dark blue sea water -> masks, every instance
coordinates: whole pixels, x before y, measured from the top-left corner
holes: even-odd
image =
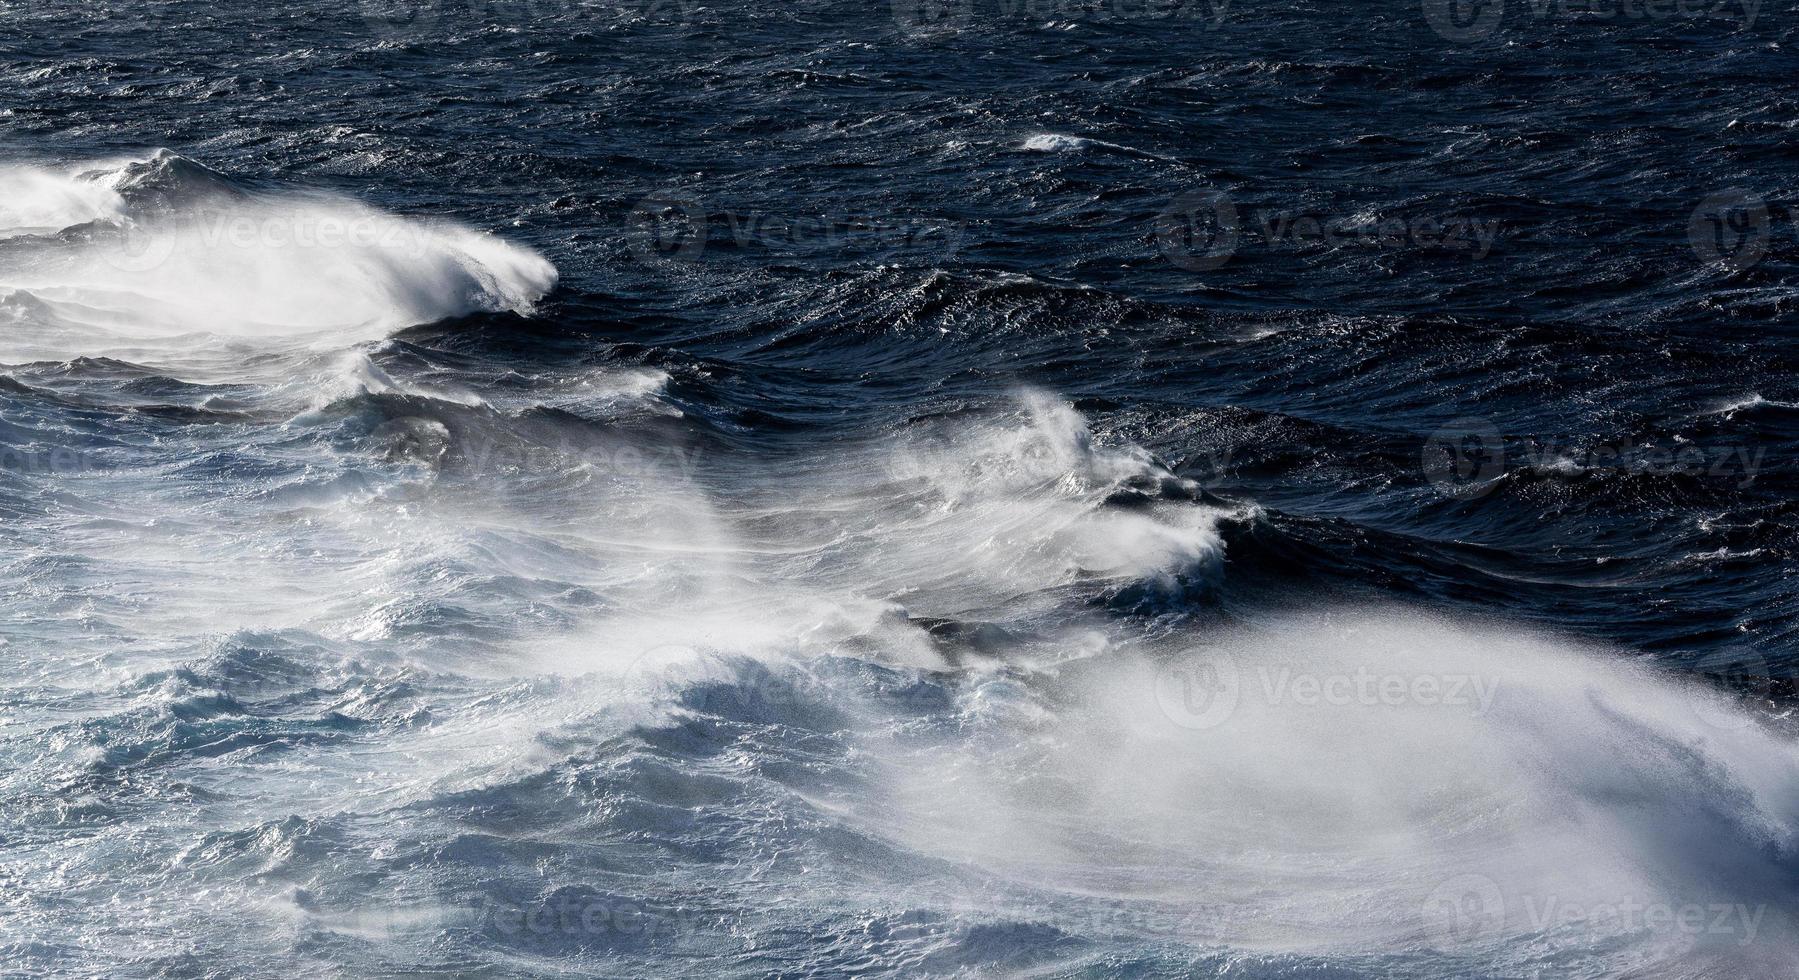
[[[359,4],[0,2],[0,658],[0,974],[24,976],[1789,977],[1799,968],[1799,738],[1787,716],[1799,639],[1799,166],[1799,14],[1760,0],[1287,0],[589,0],[372,0]]]

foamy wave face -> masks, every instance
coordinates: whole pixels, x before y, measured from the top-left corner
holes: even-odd
[[[1280,956],[1305,955],[1333,964],[1427,962],[1431,976],[1558,964],[1557,975],[1786,975],[1799,960],[1792,910],[1799,857],[1799,748],[1719,693],[1552,640],[1378,610],[1310,614],[1207,637],[1183,649],[1093,657],[1020,683],[991,680],[964,693],[957,737],[941,743],[871,745],[888,785],[862,817],[910,848],[955,862],[950,906],[971,922],[1042,922],[1071,935],[1119,934],[1245,950],[1244,975],[1280,974]]]
[[[1226,511],[1197,503],[1198,486],[1174,476],[1139,448],[1097,446],[1083,418],[1066,402],[1040,392],[1024,392],[1012,414],[914,435],[886,448],[888,482],[864,491],[865,496],[902,502],[901,517],[874,529],[882,540],[866,576],[895,593],[920,596],[942,613],[1009,605],[1014,613],[1034,605],[1028,597],[1050,598],[1054,590],[1080,583],[1177,589],[1188,580],[1202,577],[1223,554],[1217,523]]]
[[[61,800],[41,786],[96,786],[92,813],[132,828],[70,848],[25,848],[21,874],[126,889],[122,914],[174,935],[225,929],[263,956],[291,955],[326,931],[368,943],[366,955],[401,965],[506,938],[483,909],[598,881],[642,909],[671,909],[706,894],[730,920],[695,920],[602,972],[637,976],[765,929],[839,930],[872,975],[995,975],[1039,955],[1094,974],[1300,976],[1634,975],[1775,976],[1792,973],[1799,767],[1793,744],[1721,697],[1547,640],[1378,612],[1323,615],[1199,635],[1096,609],[1099,595],[1154,593],[1223,571],[1218,508],[1140,449],[1095,438],[1073,407],[1049,396],[777,458],[649,442],[674,435],[661,372],[568,373],[550,389],[558,421],[580,413],[603,424],[575,443],[543,423],[544,388],[492,388],[466,399],[360,352],[343,356],[327,403],[273,426],[182,426],[181,468],[166,467],[167,445],[125,446],[109,480],[68,480],[56,506],[89,513],[78,557],[56,551],[70,533],[62,515],[19,523],[31,548],[0,611],[60,618],[50,662],[76,721],[14,735],[10,793],[31,820]],[[609,883],[581,849],[543,848],[555,839],[642,841],[658,872]],[[59,940],[89,921],[49,906],[29,926]],[[229,793],[144,800],[138,788],[212,781]],[[273,874],[320,883],[301,903],[267,887]],[[486,812],[507,835],[471,833],[470,815]],[[819,884],[819,869],[872,869]],[[95,664],[95,631],[115,653]],[[249,745],[220,762],[215,746]]]
[[[321,336],[337,342],[374,339],[402,327],[476,312],[527,311],[557,284],[555,267],[535,252],[452,222],[398,217],[337,196],[247,187],[165,150],[145,160],[57,170],[21,166],[0,170],[0,259],[0,315],[11,321],[0,356],[61,356],[108,351],[110,343],[155,341],[195,333],[234,338]]]
[[[1169,472],[1140,449],[1098,445],[1072,405],[1046,394],[1025,391],[1013,405],[821,453],[735,471],[726,491],[697,482],[715,461],[700,456],[696,473],[664,466],[648,484],[616,486],[558,508],[613,568],[630,570],[628,580],[607,585],[606,595],[632,594],[617,614],[589,624],[565,645],[537,644],[538,662],[558,671],[626,665],[641,651],[663,647],[773,657],[851,654],[893,663],[941,667],[971,651],[1016,653],[1036,631],[1100,625],[1091,607],[1069,601],[1072,589],[1157,598],[1208,585],[1224,553],[1218,524],[1230,511],[1195,500],[1199,488]],[[481,517],[494,515],[493,493],[480,497]],[[524,525],[542,521],[534,512],[515,516]],[[649,570],[635,571],[645,554],[656,556]],[[624,651],[596,651],[596,641]]]

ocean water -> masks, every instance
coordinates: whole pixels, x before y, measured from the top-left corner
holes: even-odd
[[[28,977],[1787,977],[1799,971],[1799,735],[1788,714],[1799,636],[1799,265],[1795,12],[1771,4],[914,0],[418,0],[320,4],[0,2],[0,658],[0,975]]]

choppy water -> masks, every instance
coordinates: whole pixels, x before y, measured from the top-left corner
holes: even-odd
[[[34,976],[1790,976],[1799,965],[1799,748],[1785,714],[1799,630],[1795,516],[1795,12],[1772,4],[1129,3],[561,2],[336,5],[0,3],[0,656],[0,972]]]

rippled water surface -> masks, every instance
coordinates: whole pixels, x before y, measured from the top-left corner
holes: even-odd
[[[1601,4],[1171,0],[1165,3],[370,0],[359,5],[0,2],[0,657],[0,972],[25,976],[1785,977],[1799,970],[1799,744],[1787,714],[1799,637],[1799,414],[1796,12],[1776,3]]]

